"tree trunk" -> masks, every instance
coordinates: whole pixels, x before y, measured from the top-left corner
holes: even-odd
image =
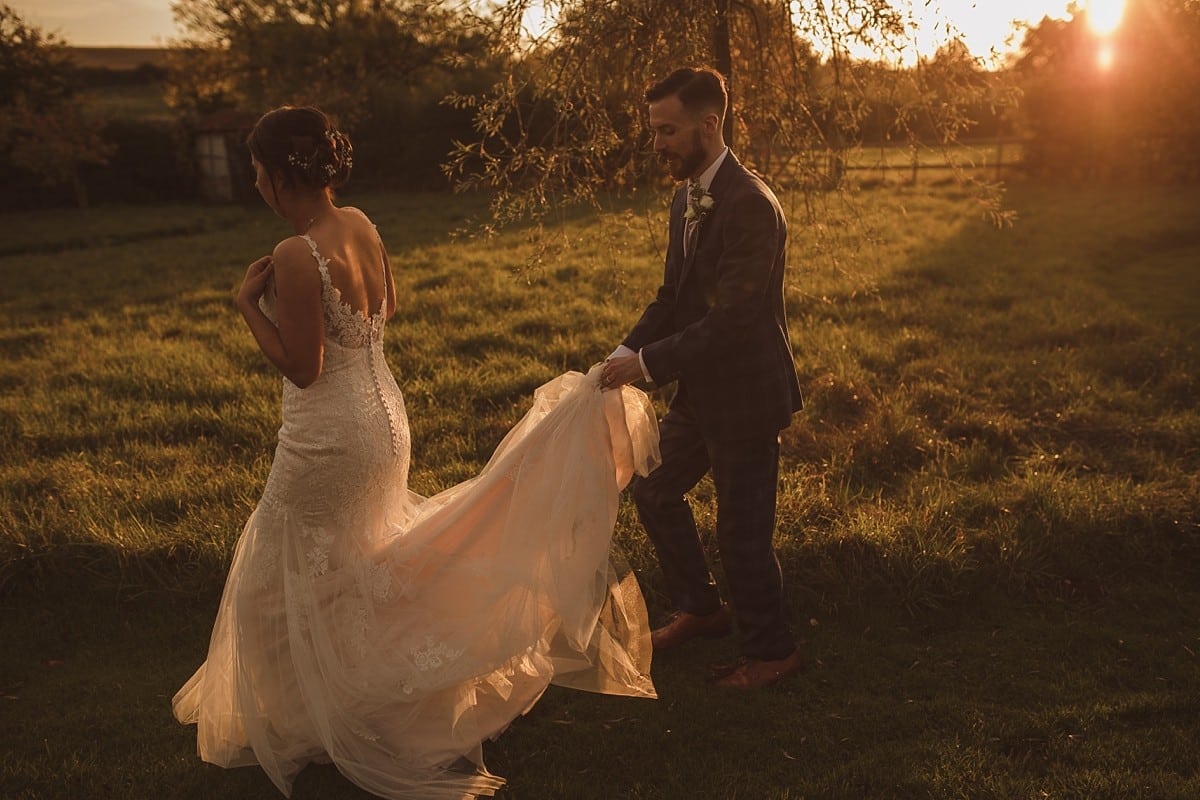
[[[733,102],[734,96],[729,17],[731,0],[715,0],[716,19],[714,29],[714,52],[716,60],[716,68],[725,78],[729,95],[729,102],[724,121],[723,133],[726,145],[733,147]]]

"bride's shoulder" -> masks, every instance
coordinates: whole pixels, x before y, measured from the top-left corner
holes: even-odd
[[[366,213],[360,209],[354,206],[343,206],[339,209],[347,213],[351,216],[371,224],[373,226],[374,224]]]
[[[365,211],[352,205],[342,205],[341,210],[348,213],[349,217],[370,225],[373,230],[376,226],[367,215]]]
[[[292,236],[280,241],[274,249],[272,255],[276,270],[282,269],[289,270],[300,268],[311,269],[313,265],[313,250],[307,239],[301,236]]]
[[[314,252],[306,239],[300,236],[293,236],[278,242],[272,254],[274,275],[277,293],[288,304],[302,302],[300,298],[320,297],[324,280],[322,276],[322,266],[314,257]]]

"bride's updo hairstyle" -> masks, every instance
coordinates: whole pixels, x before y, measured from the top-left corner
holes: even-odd
[[[285,186],[317,190],[327,187],[338,189],[347,182],[353,165],[352,148],[349,138],[339,130],[324,112],[312,106],[300,107],[283,106],[266,113],[258,120],[247,139],[250,152],[268,171],[269,176],[281,175]]]

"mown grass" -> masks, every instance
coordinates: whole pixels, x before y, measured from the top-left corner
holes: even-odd
[[[785,435],[778,539],[795,618],[815,661],[807,676],[754,698],[716,696],[702,684],[703,664],[731,655],[726,641],[654,664],[662,701],[650,704],[555,691],[488,750],[491,767],[511,780],[507,797],[1188,797],[1200,794],[1196,704],[1200,431],[1197,350],[1200,238],[1196,190],[1077,190],[1027,186],[1008,196],[1021,218],[1012,230],[993,230],[956,188],[886,189],[853,198],[786,197],[794,224],[788,297],[793,344],[808,404]],[[245,266],[285,232],[263,209],[168,208],[10,215],[0,257],[0,627],[0,688],[4,746],[0,784],[11,797],[263,797],[271,788],[259,771],[205,769],[193,758],[191,733],[169,719],[169,697],[200,660],[231,546],[262,485],[278,420],[278,383],[236,318],[229,298]],[[567,210],[543,247],[523,230],[490,241],[448,236],[484,208],[479,198],[385,195],[350,198],[374,216],[392,252],[402,301],[386,345],[414,423],[414,489],[428,494],[475,473],[541,381],[603,358],[635,318],[659,279],[663,197],[607,214]],[[628,506],[622,510],[617,540],[641,575],[656,616],[663,606],[651,554]],[[306,771],[296,797],[360,797],[332,769]],[[694,503],[707,536],[715,510],[706,483]]]

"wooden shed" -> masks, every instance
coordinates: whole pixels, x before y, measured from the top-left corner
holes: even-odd
[[[190,125],[192,150],[197,172],[200,196],[204,199],[215,202],[235,202],[254,198],[254,175],[245,141],[256,119],[253,114],[229,110],[216,112],[197,119]]]

